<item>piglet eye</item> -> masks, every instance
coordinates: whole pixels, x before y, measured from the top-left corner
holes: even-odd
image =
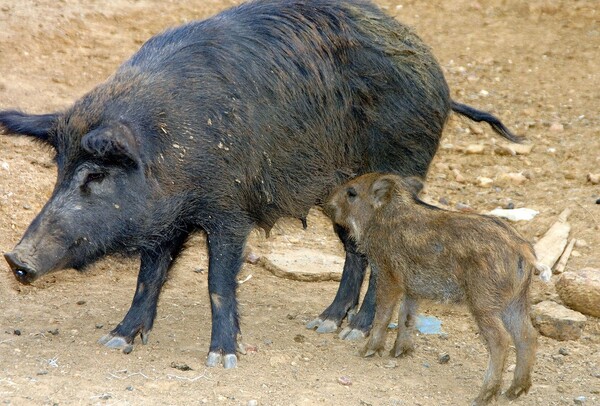
[[[357,194],[356,190],[352,187],[348,188],[346,193],[349,200],[354,200],[355,197],[356,199]]]

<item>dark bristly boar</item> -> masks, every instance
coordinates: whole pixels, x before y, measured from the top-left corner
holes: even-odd
[[[403,178],[396,175],[371,173],[358,177],[338,189],[331,199],[328,209],[336,224],[348,228],[359,248],[379,270],[376,294],[376,310],[370,337],[364,351],[366,357],[384,350],[387,325],[398,303],[401,302],[398,323],[398,334],[391,355],[397,357],[411,352],[414,346],[412,338],[418,299],[426,299],[451,303],[465,303],[475,319],[489,352],[489,362],[482,389],[473,404],[485,404],[497,396],[500,390],[503,369],[508,352],[510,335],[516,348],[516,367],[512,384],[505,394],[512,399],[529,390],[537,342],[537,331],[533,328],[529,315],[529,289],[533,266],[546,273],[550,271],[537,264],[532,246],[511,227],[498,218],[483,215],[449,212],[427,204],[419,199],[418,195],[423,185],[417,178]]]
[[[0,126],[5,133],[28,135],[54,148],[58,173],[57,183],[51,197],[12,252],[4,254],[17,279],[26,284],[51,271],[67,268],[79,269],[111,253],[139,254],[141,258],[137,287],[131,307],[121,323],[102,340],[107,346],[130,350],[137,334],[145,343],[154,322],[159,295],[167,273],[189,235],[197,230],[206,232],[209,257],[209,288],[212,316],[212,333],[207,365],[236,366],[236,339],[240,332],[236,296],[236,275],[240,269],[247,235],[256,226],[269,230],[282,215],[304,220],[311,206],[322,204],[336,186],[356,175],[376,170],[425,177],[451,110],[474,120],[488,122],[501,136],[518,141],[494,116],[452,101],[441,69],[427,46],[409,29],[364,0],[257,0],[230,9],[214,17],[173,28],[150,39],[108,79],[64,111],[36,116],[15,111],[0,111]],[[367,263],[343,228],[335,226],[347,252],[339,291],[334,301],[311,326],[324,333],[335,330],[349,311],[357,305]],[[374,276],[362,309],[350,324],[350,338],[368,332],[374,315]]]

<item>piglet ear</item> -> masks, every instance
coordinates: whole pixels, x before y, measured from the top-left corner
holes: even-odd
[[[12,134],[29,136],[51,146],[56,147],[50,137],[50,133],[58,118],[58,114],[54,114],[32,115],[13,110],[9,111],[0,111],[0,131]]]
[[[137,141],[131,129],[126,124],[118,123],[107,127],[102,127],[94,130],[85,135],[81,142],[83,149],[94,156],[112,163],[128,165],[139,166],[141,161],[139,149]]]
[[[388,175],[384,175],[375,180],[372,185],[371,190],[371,194],[374,208],[378,208],[388,203],[391,199],[393,195],[396,182],[393,177]]]
[[[416,197],[417,197],[424,187],[424,183],[423,182],[420,178],[412,176],[413,177],[410,177],[404,178],[404,183],[409,191]]]

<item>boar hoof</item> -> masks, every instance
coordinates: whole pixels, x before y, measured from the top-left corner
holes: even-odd
[[[523,394],[526,394],[529,390],[529,389],[531,385],[529,382],[529,385],[523,386],[516,385],[518,386],[511,385],[507,391],[504,394],[505,397],[510,400],[513,400],[517,398]]]
[[[365,332],[361,330],[357,329],[353,329],[349,327],[345,327],[339,334],[339,338],[345,340],[352,341],[364,339],[366,336]]]
[[[222,362],[224,369],[228,369],[237,367],[237,356],[234,354],[227,354],[223,357],[220,352],[209,352],[206,362],[206,367],[215,367]]]
[[[321,318],[317,318],[307,323],[306,326],[307,329],[313,329],[320,326],[323,322],[323,321]]]
[[[125,338],[117,336],[112,336],[111,334],[107,334],[98,340],[99,343],[109,348],[120,349],[126,354],[129,354],[133,349],[133,344],[127,342]]]
[[[331,320],[325,320],[324,322],[320,324],[316,330],[317,333],[330,333],[336,331],[338,327],[337,323]]]
[[[373,356],[377,354],[377,355],[381,356],[382,350],[380,349],[365,348],[362,353],[362,355],[364,358],[368,358]]]

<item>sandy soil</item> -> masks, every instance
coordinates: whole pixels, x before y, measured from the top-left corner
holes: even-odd
[[[258,266],[246,264],[239,278],[253,277],[239,288],[244,340],[258,349],[242,357],[236,370],[208,369],[203,366],[210,335],[210,310],[207,295],[206,253],[203,238],[194,238],[164,289],[157,320],[148,345],[139,345],[128,355],[102,347],[95,341],[122,320],[134,292],[137,261],[106,258],[84,275],[69,271],[51,275],[28,287],[18,286],[5,264],[0,265],[0,398],[4,404],[203,404],[244,405],[255,399],[259,405],[465,405],[477,393],[486,365],[486,352],[466,309],[424,304],[420,311],[441,318],[446,336],[418,336],[415,356],[399,360],[387,357],[363,359],[357,355],[364,342],[345,342],[332,334],[320,335],[303,327],[330,303],[338,286],[336,282],[306,283],[277,278]],[[489,129],[453,116],[448,124],[442,147],[430,172],[427,196],[433,200],[446,199],[452,207],[460,203],[484,212],[511,200],[518,207],[529,207],[541,212],[535,219],[516,226],[531,241],[540,237],[563,209],[570,206],[574,236],[585,241],[567,268],[600,267],[600,204],[600,186],[585,182],[587,173],[600,173],[600,23],[600,10],[595,0],[529,0],[455,0],[443,2],[376,0],[380,5],[417,30],[438,56],[456,99],[496,113],[506,124],[534,144],[533,152],[523,157],[494,154],[494,145],[501,142]],[[14,108],[41,113],[63,108],[111,74],[117,66],[153,34],[173,25],[209,16],[238,2],[226,0],[167,1],[1,0],[0,5],[0,108]],[[523,405],[572,405],[576,397],[585,396],[585,405],[600,404],[600,321],[591,317],[580,341],[562,343],[541,336],[532,389],[528,395],[512,403]],[[0,136],[0,252],[10,251],[50,194],[56,177],[49,152],[25,139]],[[257,253],[283,252],[305,247],[342,254],[328,222],[316,211],[309,217],[309,230],[303,231],[298,222],[281,221],[268,241],[257,231],[250,244]],[[529,179],[523,184],[483,188],[475,184],[478,176],[494,178],[502,172],[523,172]],[[473,143],[486,145],[483,154],[467,155],[459,148]],[[511,376],[512,351],[505,375],[505,389]],[[451,355],[448,364],[437,363],[441,352]],[[451,169],[458,169],[466,182],[459,183]]]

